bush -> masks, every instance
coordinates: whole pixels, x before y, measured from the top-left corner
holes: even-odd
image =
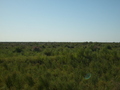
[[[40,50],[40,48],[39,47],[35,47],[34,46],[33,51],[39,52]]]
[[[19,53],[23,51],[22,49],[18,47],[18,48],[15,49],[15,52]]]

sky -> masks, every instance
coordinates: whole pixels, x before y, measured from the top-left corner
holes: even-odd
[[[91,41],[94,42],[120,42],[120,0],[0,0],[0,42],[87,42]]]

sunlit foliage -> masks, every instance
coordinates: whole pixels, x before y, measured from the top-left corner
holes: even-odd
[[[94,43],[90,42],[80,43],[46,43],[48,42],[41,43],[27,43],[23,42],[25,43],[0,43],[0,90],[120,90],[120,43]]]

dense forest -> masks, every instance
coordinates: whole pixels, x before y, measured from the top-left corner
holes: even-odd
[[[87,42],[79,43],[63,42],[65,43],[59,42],[1,42],[0,45],[0,90],[120,90],[120,43],[111,43]]]

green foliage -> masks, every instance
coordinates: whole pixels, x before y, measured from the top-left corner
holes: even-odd
[[[15,52],[19,53],[23,51],[21,48],[17,47],[15,50]]]
[[[95,43],[91,42],[79,43],[47,43],[43,42],[45,43],[0,43],[0,90],[119,90],[120,88],[120,43]],[[91,74],[91,76],[89,79],[85,79],[85,78],[87,74]]]
[[[25,81],[26,79],[27,84],[32,87],[32,85],[33,87],[35,83],[32,77],[30,76],[32,75],[27,75]]]

